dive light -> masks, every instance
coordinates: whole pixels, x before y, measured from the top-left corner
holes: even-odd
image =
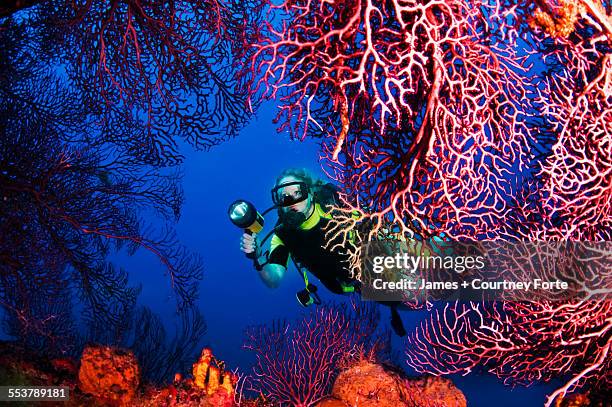
[[[229,217],[232,223],[245,231],[245,233],[252,234],[260,233],[264,226],[264,215],[270,211],[278,207],[277,203],[260,214],[252,203],[245,200],[239,199],[232,203],[228,210]],[[321,300],[317,292],[317,288],[314,284],[308,283],[306,272],[292,259],[296,267],[297,272],[303,277],[307,287],[296,294],[298,301],[302,306],[306,307],[312,304],[321,304]],[[255,251],[247,254],[246,257],[254,260],[255,267],[258,271],[262,270],[264,265],[268,263],[268,253],[265,254],[266,259],[266,263],[259,263]],[[274,231],[273,229],[263,240],[262,243],[266,241]]]
[[[232,223],[242,229],[249,234],[254,234],[258,233],[263,229],[264,223],[264,218],[256,209],[254,205],[248,201],[239,199],[232,203],[229,208],[228,214]],[[255,252],[246,254],[248,258],[255,258]]]

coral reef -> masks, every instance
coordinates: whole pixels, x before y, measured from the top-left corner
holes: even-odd
[[[480,366],[509,384],[527,384],[539,381],[548,381],[560,377],[566,378],[566,383],[548,397],[547,405],[551,405],[556,398],[573,392],[588,384],[593,388],[610,389],[609,373],[611,361],[609,353],[612,344],[610,322],[612,302],[583,301],[561,302],[533,302],[452,303],[446,305],[443,310],[434,310],[428,320],[423,321],[408,340],[407,363],[419,372],[440,375],[469,373]]]
[[[499,0],[450,0],[441,2],[286,0],[272,8],[273,20],[256,47],[250,69],[260,74],[250,97],[276,99],[279,103],[278,128],[296,138],[314,137],[322,140],[322,160],[329,175],[342,185],[347,206],[329,232],[335,238],[357,232],[351,262],[359,279],[364,256],[360,245],[387,233],[423,241],[436,236],[465,240],[609,241],[612,234],[612,163],[611,159],[612,112],[612,2],[549,0],[510,2]],[[567,382],[548,396],[546,407],[570,393],[596,388],[609,390],[612,343],[609,302],[593,302],[578,298],[560,303],[531,297],[524,303],[452,305],[431,314],[413,336],[407,362],[420,372],[435,374],[471,373],[481,367],[509,383],[525,385],[565,377]],[[595,255],[590,260],[602,259],[603,266],[594,276],[609,284],[610,257]],[[357,226],[367,222],[373,225],[361,232]]]
[[[215,358],[210,349],[204,349],[201,358],[193,364],[194,378],[185,378],[177,372],[174,382],[165,386],[143,383],[140,378],[140,367],[133,353],[127,350],[105,346],[93,345],[86,347],[79,363],[68,358],[56,359],[48,359],[45,355],[33,353],[14,343],[0,342],[0,385],[65,386],[69,388],[70,400],[62,404],[63,407],[82,406],[113,406],[148,407],[173,406],[180,407],[194,406],[203,407],[230,407],[238,405],[235,400],[238,377],[234,373],[225,371],[224,363]],[[241,403],[241,405],[265,406],[258,399]]]
[[[600,388],[595,391],[584,393],[577,393],[569,394],[556,400],[554,406],[557,407],[604,407],[610,405],[609,399],[611,394],[604,389]]]
[[[83,97],[83,106],[105,123],[99,138],[111,141],[140,159],[156,165],[176,164],[183,159],[178,147],[178,140],[183,139],[198,149],[207,149],[235,136],[250,117],[251,111],[245,104],[246,92],[238,82],[238,72],[232,64],[248,55],[250,48],[243,45],[254,42],[258,27],[260,1],[225,2],[216,0],[125,1],[99,2],[73,0],[56,2],[35,1],[15,2],[0,9],[0,16],[23,20],[40,38],[27,46],[36,57],[52,55],[52,64],[65,66],[65,79]],[[20,9],[32,6],[27,12]],[[200,101],[192,105],[191,99]]]
[[[225,407],[231,407],[237,405],[235,400],[238,375],[225,370],[225,363],[215,358],[211,349],[204,348],[199,359],[193,364],[192,369],[193,378],[184,378],[180,373],[176,374],[173,383],[161,389],[152,385],[146,388],[142,397],[134,405],[145,407],[172,406]]]
[[[317,404],[316,403],[316,407],[349,407],[346,403],[341,400],[333,398],[329,398],[323,400]]]
[[[390,370],[380,365],[363,360],[339,374],[333,386],[332,396],[316,404],[317,407],[334,407],[349,406],[372,407],[430,407],[434,406],[455,407],[465,407],[467,403],[464,394],[454,386],[450,380],[436,377],[406,378],[399,373]]]
[[[268,407],[286,405],[296,406],[337,407],[357,406],[362,407],[436,407],[466,407],[466,398],[448,379],[427,376],[418,378],[407,378],[403,373],[388,366],[375,363],[362,354],[351,362],[340,363],[335,366],[340,371],[331,388],[324,394],[320,394],[317,400],[311,399],[301,404],[280,402],[261,392],[257,399],[247,399],[242,392],[243,382],[239,382],[237,373],[226,371],[224,362],[215,358],[211,349],[204,348],[200,357],[192,366],[193,377],[183,377],[181,373],[176,374],[173,383],[162,386],[138,382],[140,369],[137,360],[130,351],[106,346],[88,346],[83,353],[78,370],[76,360],[64,359],[46,359],[44,355],[32,354],[13,344],[0,342],[0,385],[13,385],[66,386],[70,388],[70,400],[63,407],[81,406],[188,407]],[[568,399],[558,406],[581,406],[581,400],[589,400],[590,395]]]
[[[439,377],[426,376],[418,379],[411,379],[404,382],[406,389],[406,395],[408,399],[408,406],[413,407],[428,407],[433,406],[456,407],[465,407],[467,403],[466,399],[462,392],[448,379]]]
[[[402,392],[402,381],[400,377],[394,373],[388,372],[380,365],[364,361],[340,373],[333,386],[332,391],[332,396],[343,401],[349,405],[357,405],[365,407],[381,407],[406,406]]]
[[[290,323],[284,322],[275,323],[271,326],[264,325],[252,327],[246,332],[247,337],[244,347],[255,354],[256,360],[249,386],[254,390],[264,394],[276,405],[311,406],[330,393],[333,381],[341,369],[352,359],[357,359],[362,355],[367,355],[372,358],[386,350],[386,338],[377,333],[379,314],[375,305],[364,303],[352,303],[351,308],[345,304],[330,303],[320,306],[302,319]]]
[[[262,400],[247,405],[261,406],[340,407],[347,406],[374,407],[429,407],[433,406],[460,407],[466,406],[465,396],[447,379],[434,377],[408,378],[400,371],[379,363],[389,359],[388,336],[377,332],[379,315],[374,304],[354,303],[352,308],[329,302],[301,319],[290,323],[278,323],[271,326],[257,326],[247,331],[247,341],[244,347],[256,353],[256,363],[249,381],[250,388],[260,393]],[[202,360],[208,361],[210,356],[203,352]],[[194,369],[194,378],[198,376]]]
[[[83,350],[78,376],[80,389],[86,393],[92,394],[96,398],[115,404],[122,405],[131,404],[136,395],[136,391],[140,383],[140,369],[136,358],[132,352],[105,346],[88,346]]]
[[[193,384],[198,388],[203,389],[206,395],[211,399],[210,402],[215,401],[215,406],[231,406],[233,403],[233,399],[235,391],[235,386],[238,378],[235,374],[223,371],[223,364],[217,361],[212,354],[212,350],[205,348],[202,352],[200,359],[193,365]]]
[[[49,360],[45,355],[37,354],[23,348],[22,344],[11,342],[0,342],[0,386],[10,385],[27,386],[65,386],[69,388],[70,398],[69,402],[63,403],[62,407],[83,406],[96,406],[95,398],[79,390],[77,376],[77,361],[66,358]]]

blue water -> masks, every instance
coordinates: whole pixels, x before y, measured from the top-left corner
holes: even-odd
[[[228,221],[227,212],[229,204],[240,197],[252,201],[261,212],[271,205],[270,190],[278,174],[287,167],[307,167],[315,174],[324,177],[319,164],[318,146],[312,139],[304,142],[290,141],[285,135],[277,133],[272,122],[275,106],[268,104],[262,107],[257,116],[242,132],[239,137],[216,147],[211,152],[196,152],[185,146],[184,185],[186,200],[181,218],[177,226],[178,237],[187,247],[203,256],[205,269],[198,304],[207,322],[208,330],[203,343],[212,348],[215,355],[226,362],[228,366],[247,372],[252,362],[251,355],[242,349],[243,331],[247,326],[266,323],[276,319],[291,319],[299,317],[303,310],[295,300],[295,293],[304,286],[296,270],[290,267],[279,289],[270,289],[264,285],[250,262],[239,249],[241,231]],[[542,406],[546,396],[556,387],[552,384],[511,388],[504,385],[493,376],[473,374],[465,377],[451,377],[456,385],[465,393],[469,406]],[[144,284],[140,301],[162,316],[171,333],[175,314],[175,302],[162,266],[151,256],[141,251],[132,257],[119,259],[131,270],[132,281]],[[402,317],[409,332],[425,314],[421,312],[403,312]],[[393,339],[393,348],[401,357],[406,345],[396,335]],[[276,222],[273,212],[266,216],[266,232]],[[323,290],[322,299],[347,300]],[[389,317],[388,309],[381,309],[381,321],[386,324]]]

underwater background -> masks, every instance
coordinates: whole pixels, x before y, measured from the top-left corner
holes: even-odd
[[[191,249],[203,254],[205,269],[197,304],[206,319],[207,333],[202,339],[203,344],[214,350],[216,356],[228,364],[248,371],[253,362],[253,355],[242,348],[245,329],[250,326],[270,323],[275,320],[293,320],[312,310],[305,309],[297,302],[295,294],[303,288],[304,281],[291,264],[279,288],[271,289],[264,285],[251,263],[238,248],[242,232],[231,223],[227,215],[228,206],[236,199],[245,199],[253,203],[260,212],[272,205],[270,191],[278,174],[287,168],[304,167],[323,179],[328,179],[320,168],[318,143],[311,141],[292,141],[277,132],[273,121],[275,104],[267,103],[258,113],[256,118],[241,132],[240,136],[206,153],[196,152],[186,153],[184,172],[185,204],[177,228],[181,241]],[[538,384],[528,387],[508,387],[491,375],[472,374],[466,377],[452,376],[453,381],[464,393],[470,406],[517,406],[542,406],[547,394],[554,390],[556,384]],[[119,261],[133,271],[129,277],[132,282],[143,286],[140,302],[162,316],[170,333],[176,318],[174,300],[162,267],[155,258],[140,252],[133,256],[120,257]],[[423,311],[402,311],[401,315],[408,332],[428,313]],[[401,363],[406,342],[392,333],[393,350],[400,353],[397,363]],[[348,302],[348,298],[334,295],[321,286],[322,301]],[[265,218],[264,236],[276,222],[276,214],[272,211]],[[380,305],[381,323],[389,329],[389,309]],[[402,367],[415,376],[404,363]]]
[[[563,240],[609,242],[612,236],[612,3],[608,2],[461,0],[444,2],[356,1],[195,1],[76,1],[11,2],[0,10],[0,385],[67,385],[76,395],[72,405],[111,404],[231,406],[238,394],[244,406],[274,406],[276,397],[262,383],[281,391],[295,390],[273,376],[296,366],[289,350],[304,344],[283,322],[304,328],[302,334],[319,331],[299,324],[330,309],[351,311],[358,295],[333,295],[318,283],[325,306],[302,307],[295,298],[305,282],[291,263],[279,288],[267,288],[239,246],[242,232],[228,220],[228,206],[238,198],[252,202],[261,213],[272,205],[270,191],[278,175],[287,168],[305,168],[321,179],[338,184],[354,209],[367,207],[364,220],[377,220],[401,236],[489,239]],[[465,397],[468,406],[540,406],[576,392],[576,405],[589,405],[590,391],[603,407],[610,385],[612,330],[609,300],[599,303],[572,298],[565,307],[546,298],[526,298],[515,307],[494,304],[489,308],[433,300],[433,308],[399,312],[409,336],[401,338],[391,332],[389,308],[367,302],[381,313],[376,326],[361,328],[380,336],[388,376],[421,380],[423,371],[458,372],[446,375]],[[492,325],[457,327],[456,348],[423,333],[426,328],[454,331],[440,319],[477,321],[481,311]],[[605,251],[578,279],[603,282],[609,294],[612,281],[610,255]],[[285,365],[261,375],[262,357],[281,358]],[[432,350],[416,372],[407,360],[425,349]],[[337,360],[315,346],[304,359]],[[264,236],[276,223],[276,212],[265,214]],[[298,392],[322,382],[299,372],[306,379]],[[248,339],[251,332],[259,332],[259,352]],[[298,406],[334,407],[311,399]],[[557,405],[574,405],[570,395]]]

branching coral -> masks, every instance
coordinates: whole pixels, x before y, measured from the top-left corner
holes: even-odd
[[[378,220],[391,220],[404,234],[445,232],[450,236],[479,236],[498,226],[507,212],[506,201],[513,188],[510,178],[525,168],[528,158],[527,148],[531,135],[527,125],[525,99],[530,84],[523,79],[526,68],[507,38],[516,38],[512,15],[494,2],[434,1],[430,2],[364,1],[333,2],[285,2],[281,9],[289,16],[281,31],[270,30],[269,40],[258,46],[253,68],[263,73],[255,88],[264,96],[279,97],[282,103],[279,119],[295,137],[325,136],[324,153],[330,164],[330,171],[362,205],[368,205],[368,217]]]
[[[176,0],[168,1],[92,1],[79,0],[58,2],[38,1],[19,3],[0,9],[0,13],[25,20],[42,35],[40,42],[30,44],[38,54],[53,53],[53,65],[64,72],[84,95],[83,102],[100,120],[104,140],[114,142],[146,162],[158,165],[174,164],[182,159],[178,146],[181,137],[198,149],[207,149],[235,135],[251,115],[246,103],[246,91],[240,84],[235,67],[250,49],[247,45],[256,40],[259,16],[259,2],[203,0],[191,1]],[[22,6],[33,6],[23,13],[17,13]]]
[[[558,377],[569,377],[564,385],[549,396],[546,406],[550,406],[556,398],[583,386],[590,381],[604,387],[611,386],[608,373],[612,363],[611,351],[612,339],[612,303],[608,301],[588,301],[554,302],[524,302],[447,304],[443,310],[436,310],[417,330],[409,339],[409,345],[407,349],[408,363],[417,370],[438,375],[459,373],[466,374],[481,368],[503,379],[506,383],[526,384]]]
[[[297,138],[316,137],[323,138],[323,157],[330,175],[344,185],[346,210],[341,208],[330,233],[335,239],[356,232],[358,237],[351,259],[356,270],[363,260],[363,244],[372,239],[412,238],[425,242],[433,236],[462,239],[559,241],[565,239],[595,241],[609,240],[612,233],[612,127],[611,90],[612,6],[609,1],[462,1],[372,0],[326,1],[287,1],[277,8],[277,18],[284,18],[282,26],[269,26],[265,40],[257,46],[251,69],[262,74],[254,87],[252,98],[268,97],[280,99],[279,127]],[[420,370],[436,373],[468,372],[480,365],[509,381],[527,383],[568,374],[568,384],[552,394],[548,402],[587,383],[608,380],[611,312],[608,302],[577,301],[552,302],[532,297],[538,302],[457,305],[433,316],[413,337],[414,350],[409,350],[411,364]],[[587,292],[592,278],[609,278],[609,258],[595,255],[590,268],[574,276]],[[522,274],[524,264],[515,269],[508,258],[510,270]]]
[[[262,393],[272,401],[280,405],[300,406],[304,407],[311,406],[330,393],[332,384],[343,363],[358,355],[373,355],[382,350],[382,337],[375,336],[379,315],[373,303],[354,304],[350,307],[330,304],[319,307],[303,319],[293,324],[278,322],[270,326],[259,326],[248,329],[244,347],[255,353],[256,361],[251,382],[253,389]]]
[[[75,347],[74,339],[57,341],[54,337],[67,336],[61,329],[71,327],[71,310],[77,300],[83,308],[80,314],[96,333],[102,331],[110,336],[126,329],[129,322],[127,316],[134,304],[139,289],[129,286],[126,271],[107,263],[106,255],[127,246],[129,254],[141,247],[158,258],[167,270],[181,307],[189,305],[195,299],[197,283],[202,271],[199,257],[188,252],[178,243],[169,227],[158,234],[142,225],[137,209],[152,210],[167,227],[178,218],[183,197],[178,172],[151,169],[101,142],[96,146],[88,145],[86,135],[90,118],[78,95],[66,88],[63,81],[42,61],[32,58],[28,26],[10,20],[0,31],[4,46],[0,54],[0,201],[0,304],[9,311],[9,332],[37,348],[66,352],[68,343]]]

